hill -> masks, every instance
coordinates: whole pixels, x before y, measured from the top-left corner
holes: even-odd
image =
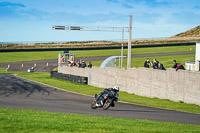
[[[174,38],[179,37],[200,37],[200,25],[187,31],[182,33],[176,34],[178,35],[172,36],[172,38],[176,37]]]
[[[121,42],[103,41],[84,41],[82,42],[75,42],[57,43],[42,43],[24,44],[2,44],[0,45],[0,49],[21,49],[38,48],[64,48],[87,47],[104,47],[117,46],[121,46]],[[159,44],[166,44],[179,43],[196,42],[200,42],[200,25],[196,27],[185,32],[181,33],[178,34],[168,38],[158,39],[146,39],[132,40],[132,45],[140,45]],[[124,41],[124,45],[126,46],[128,42],[126,41]]]

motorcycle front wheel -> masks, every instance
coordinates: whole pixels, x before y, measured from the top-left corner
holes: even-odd
[[[95,99],[91,104],[91,108],[94,109],[98,108],[97,107],[96,105],[97,101]]]
[[[108,98],[105,102],[103,106],[103,109],[106,110],[110,107],[113,101],[113,100]]]

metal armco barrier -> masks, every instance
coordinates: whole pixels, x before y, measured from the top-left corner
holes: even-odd
[[[80,84],[88,84],[88,77],[83,77],[74,75],[66,74],[59,73],[56,71],[51,71],[51,77],[58,79],[66,80],[69,81]]]

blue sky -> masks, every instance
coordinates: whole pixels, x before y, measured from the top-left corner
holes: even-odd
[[[129,15],[133,15],[133,39],[142,38],[153,38],[168,37],[178,33],[183,32],[200,24],[200,0],[0,0],[0,42],[7,41],[74,41],[97,40],[117,40],[121,39],[121,33],[101,32],[72,31],[56,31],[51,29],[52,25],[70,25],[93,26],[128,26],[129,20]],[[125,39],[127,39],[129,35],[125,34]]]

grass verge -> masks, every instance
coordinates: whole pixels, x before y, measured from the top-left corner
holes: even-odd
[[[141,48],[132,48],[132,52],[131,52],[133,55],[138,54],[145,54],[162,53],[179,52],[184,52],[195,51],[195,44],[193,47],[193,45],[191,46],[177,46],[163,47]],[[78,51],[70,51],[71,53],[75,53],[76,57],[81,57],[98,56],[106,56],[121,55],[121,49],[113,49],[109,50],[94,50]],[[127,55],[128,51],[129,50],[125,49],[123,51],[124,55]]]
[[[48,52],[1,52],[0,55],[0,63],[9,62],[30,61],[33,60],[56,59],[58,58],[58,53],[62,52],[64,51],[50,51]],[[172,46],[170,47],[165,47],[147,48],[133,48],[132,50],[132,54],[142,54],[159,53],[163,53],[176,52],[180,52],[195,51],[195,46]],[[102,56],[106,56],[121,55],[121,50],[119,49],[114,49],[110,50],[90,50],[74,51],[70,51],[71,53],[75,53],[75,56],[78,57],[83,57]],[[127,55],[127,49],[124,49],[124,55]]]
[[[16,109],[12,109],[0,108],[0,132],[4,133],[7,132],[55,132],[53,133],[60,132],[81,132],[85,133],[92,132],[115,132],[119,133],[126,132],[164,132],[168,133],[173,132],[200,132],[200,126],[198,125],[184,124],[176,123],[158,122],[146,120],[129,119],[121,118],[101,117],[85,115],[71,114],[53,113],[42,111],[20,110]]]
[[[120,92],[119,100],[122,101],[148,106],[162,108],[167,109],[180,111],[187,112],[196,113],[200,113],[200,106],[192,104],[188,104],[180,102],[175,102],[167,100],[155,98],[151,98],[140,96],[133,94],[129,94],[125,92]],[[50,74],[49,73],[41,72],[30,73],[22,72],[12,72],[15,73],[19,76],[24,78],[36,81],[43,83],[60,88],[70,91],[93,96],[96,93],[98,93],[103,90],[103,88],[99,88],[87,85],[81,85],[66,81],[62,80],[54,79],[55,78],[50,78]],[[4,71],[6,70],[1,68],[0,71],[0,73],[8,73]]]
[[[1,52],[0,55],[1,59],[0,57],[0,63],[9,62],[16,62],[25,61],[38,60],[53,59],[54,59],[58,58],[58,54],[61,52],[64,52],[62,51],[53,51],[45,52],[47,51],[43,52],[45,51],[41,52]]]

